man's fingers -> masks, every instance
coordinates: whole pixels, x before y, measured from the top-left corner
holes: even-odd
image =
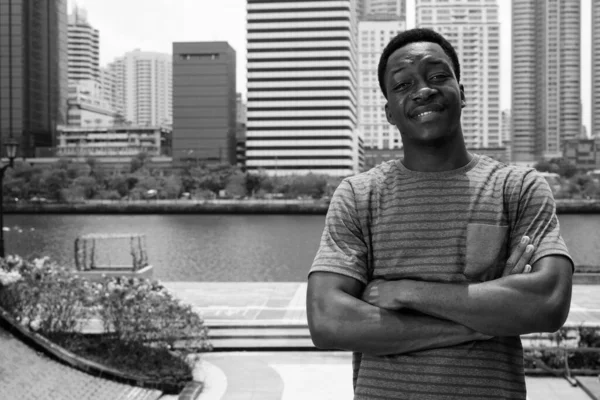
[[[527,264],[524,269],[523,273],[530,273],[532,268],[531,265]]]
[[[513,269],[510,274],[519,274],[523,273],[525,268],[529,263],[533,254],[533,252],[534,246],[530,244],[528,246],[527,244],[525,251],[522,255]]]
[[[517,247],[514,251],[510,256],[506,263],[504,271],[502,276],[506,276],[511,274],[514,269],[525,252],[526,249],[529,244],[530,238],[524,235]]]

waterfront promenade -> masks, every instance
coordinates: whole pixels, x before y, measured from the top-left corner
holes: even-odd
[[[352,399],[351,370],[351,356],[349,352],[329,351],[318,351],[313,345],[309,335],[306,317],[306,283],[230,283],[208,282],[204,283],[164,282],[165,286],[180,298],[191,305],[204,319],[209,328],[209,338],[214,347],[214,352],[203,354],[197,369],[207,385],[199,400],[233,400],[250,399],[296,400],[310,398],[315,400]],[[574,388],[565,378],[527,376],[528,400],[588,400],[593,399],[584,389],[594,392],[600,399],[600,382],[597,377],[582,377]],[[600,326],[600,285],[574,285],[571,309],[566,325],[571,326],[583,325]],[[523,337],[524,346],[527,342],[527,335]]]

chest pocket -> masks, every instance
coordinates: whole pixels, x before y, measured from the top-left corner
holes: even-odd
[[[506,244],[508,236],[508,226],[481,224],[469,223],[467,227],[466,254],[466,265],[463,273],[468,280],[481,281],[486,281],[497,278],[500,275],[506,260]]]

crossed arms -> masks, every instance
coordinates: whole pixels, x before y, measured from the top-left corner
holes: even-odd
[[[355,279],[332,273],[316,272],[309,277],[307,302],[309,326],[315,346],[322,348],[333,348],[380,355],[398,354],[453,345],[475,340],[484,340],[494,336],[513,336],[532,332],[555,331],[565,322],[569,310],[571,291],[571,264],[566,258],[559,256],[548,256],[542,258],[534,264],[530,273],[513,274],[488,282],[469,284],[453,284],[404,280],[375,283],[380,293],[369,299],[376,304],[386,305],[386,309],[362,300],[363,284]]]

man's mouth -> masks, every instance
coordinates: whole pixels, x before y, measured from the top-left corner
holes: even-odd
[[[433,113],[436,111],[425,111],[427,112],[423,112],[416,115],[417,118],[421,118],[422,117]]]
[[[424,111],[417,114],[413,117],[416,121],[424,122],[436,119],[440,113],[440,111],[428,110],[430,111]]]

